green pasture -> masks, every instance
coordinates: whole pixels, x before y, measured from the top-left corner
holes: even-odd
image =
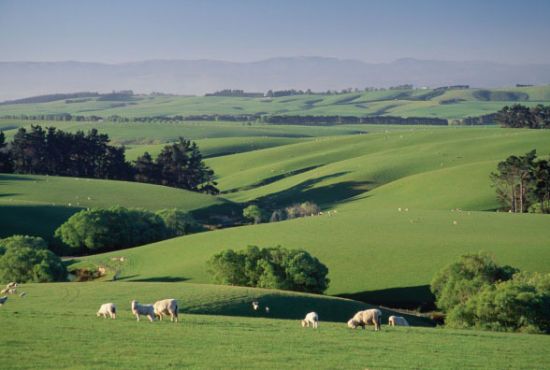
[[[471,89],[438,91],[429,89],[407,90],[391,90],[360,92],[332,95],[301,95],[272,98],[218,97],[186,96],[135,96],[132,100],[112,101],[103,101],[96,98],[88,98],[76,103],[67,103],[63,100],[37,104],[0,104],[0,116],[27,114],[52,114],[67,113],[87,116],[94,115],[104,117],[115,115],[130,117],[217,114],[228,114],[232,115],[249,114],[336,115],[350,115],[354,116],[373,115],[430,116],[444,118],[458,118],[495,112],[503,106],[519,102],[527,104],[548,103],[550,99],[550,86],[534,86],[532,87],[515,87],[495,89]]]
[[[486,368],[543,369],[550,359],[546,349],[550,344],[550,336],[496,333],[412,327],[406,328],[390,328],[384,325],[381,331],[348,329],[342,321],[364,306],[354,301],[273,291],[176,283],[118,283],[51,284],[25,285],[19,289],[28,293],[26,297],[11,296],[6,304],[0,308],[0,320],[3,333],[10,333],[0,340],[3,350],[2,369],[98,369],[127,368],[140,369],[163,368],[240,369],[248,368],[289,369],[304,368],[327,369],[360,369],[403,368],[407,369]],[[166,321],[150,323],[144,319],[138,323],[131,315],[129,307],[131,298],[148,302],[167,297],[177,298],[180,303],[180,322],[176,324]],[[318,330],[301,328],[298,319],[311,310],[318,310],[321,322]],[[94,315],[100,304],[111,301],[118,305],[117,320],[99,318]],[[270,313],[252,311],[250,301],[257,298],[262,306],[269,305]],[[234,317],[234,310],[240,310],[245,314]],[[330,320],[332,312],[338,320]]]

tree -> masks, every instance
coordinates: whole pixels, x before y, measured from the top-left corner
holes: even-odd
[[[135,172],[135,180],[139,182],[152,183],[160,183],[160,175],[158,167],[153,160],[151,156],[147,151],[142,156],[138,157],[134,164]]]
[[[13,166],[10,154],[7,150],[5,140],[5,136],[3,132],[4,131],[0,131],[0,173],[8,173],[12,172],[13,168]]]
[[[165,209],[155,212],[163,221],[171,237],[172,236],[180,236],[184,235],[200,230],[200,226],[192,216],[192,215],[186,212],[174,208],[172,209]]]
[[[213,256],[209,261],[210,271],[217,283],[224,284],[299,291],[315,293],[323,293],[328,287],[329,281],[328,276],[328,268],[317,259],[304,250],[289,250],[281,247],[271,248],[259,248],[255,246],[249,246],[245,251],[234,251],[230,249]]]
[[[513,212],[524,213],[529,207],[529,199],[528,195],[535,179],[533,171],[536,157],[536,151],[532,150],[523,156],[517,156],[513,155],[498,164],[497,169],[498,172],[491,173],[490,177],[497,192],[497,198],[504,206]]]
[[[537,105],[537,106],[531,108],[518,104],[516,104],[511,107],[505,106],[495,115],[495,122],[499,124],[503,127],[514,128],[522,128],[539,129],[550,128],[550,106]]]
[[[535,208],[533,209],[536,213],[537,209],[541,213],[550,213],[550,164],[548,160],[540,160],[536,162],[534,169],[534,185],[530,194],[530,199],[531,203],[536,204]]]
[[[459,304],[463,304],[472,296],[485,286],[493,284],[498,281],[502,281],[509,280],[518,270],[510,266],[498,266],[489,255],[482,253],[476,254],[468,254],[461,257],[459,261],[449,265],[436,274],[431,283],[431,291],[435,295],[437,306],[445,312],[449,311]]]
[[[29,282],[42,282],[61,281],[66,280],[67,275],[67,271],[60,258],[46,248],[47,246],[44,240],[38,237],[17,235],[0,240],[0,281],[5,282],[13,281],[26,283]]]
[[[127,209],[123,207],[114,207],[107,209],[97,209],[83,210],[73,215],[55,231],[55,236],[68,246],[79,252],[115,250],[149,243],[165,239],[169,234],[167,228],[161,217],[149,211],[134,209]]]
[[[156,160],[156,164],[160,173],[160,179],[159,183],[164,185],[213,194],[217,194],[219,192],[215,185],[214,176],[214,172],[204,164],[201,153],[195,143],[181,137],[178,142],[164,147]]]
[[[260,207],[256,205],[250,205],[243,210],[243,217],[247,219],[251,220],[256,224],[257,224],[261,223],[264,217],[264,213]]]

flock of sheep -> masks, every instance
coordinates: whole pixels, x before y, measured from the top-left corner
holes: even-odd
[[[146,316],[151,323],[157,318],[162,321],[163,316],[170,316],[172,322],[178,322],[178,302],[174,299],[164,299],[151,304],[141,304],[135,300],[131,300],[131,311],[138,321],[140,321],[140,316]],[[354,329],[361,326],[364,330],[366,325],[374,325],[375,331],[379,331],[381,327],[382,312],[378,309],[368,309],[357,312],[347,323],[348,327]],[[117,310],[115,304],[111,303],[106,303],[101,305],[96,316],[101,317],[115,319]],[[317,329],[319,325],[319,315],[315,312],[309,312],[301,322],[301,327],[310,327]],[[393,326],[410,326],[404,317],[391,315],[388,320],[388,325]],[[252,307],[254,311],[259,310],[260,306],[259,302],[253,300]],[[264,309],[268,314],[270,310],[267,305]]]
[[[176,299],[165,299],[156,302],[153,304],[141,304],[135,300],[131,300],[131,311],[138,321],[140,321],[140,316],[145,316],[152,322],[157,318],[162,321],[164,316],[170,316],[172,322],[178,322],[178,305]],[[96,314],[99,318],[101,316],[105,318],[110,317],[111,319],[115,319],[117,310],[114,303],[106,303],[101,305]]]

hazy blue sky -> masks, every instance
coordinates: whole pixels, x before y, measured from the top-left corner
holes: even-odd
[[[280,56],[328,56],[357,59],[369,62],[387,62],[403,57],[450,60],[486,60],[513,63],[550,63],[550,1],[546,0],[486,0],[363,1],[339,0],[330,1],[316,0],[268,0],[126,1],[81,0],[51,1],[0,0],[0,60],[58,61],[63,60],[118,62],[152,59],[217,59],[235,61],[251,61]]]

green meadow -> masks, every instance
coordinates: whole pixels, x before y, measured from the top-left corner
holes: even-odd
[[[227,114],[233,115],[248,114],[335,115],[363,116],[368,115],[383,115],[429,117],[437,117],[451,119],[461,118],[496,112],[504,105],[518,103],[533,105],[550,101],[550,86],[533,86],[531,87],[514,87],[498,89],[453,89],[440,91],[431,89],[403,90],[391,90],[356,92],[334,95],[299,95],[270,98],[227,97],[215,96],[206,97],[198,96],[138,96],[120,101],[105,101],[95,97],[83,99],[79,102],[69,102],[62,100],[37,104],[0,104],[0,116],[25,114],[29,115],[69,113],[75,115],[108,117],[114,115],[129,117],[173,116],[178,115]]]
[[[287,221],[223,228],[109,253],[64,259],[70,268],[107,266],[108,274],[96,282],[31,284],[21,286],[27,297],[12,296],[0,310],[0,328],[11,336],[0,339],[4,356],[1,368],[162,368],[173,367],[212,368],[435,368],[547,368],[549,336],[499,333],[432,328],[428,319],[409,314],[410,328],[385,328],[380,332],[347,329],[344,322],[358,310],[375,304],[412,309],[434,302],[427,286],[436,272],[465,253],[487,251],[501,264],[509,264],[526,271],[550,272],[550,216],[501,212],[488,176],[504,158],[536,149],[540,157],[550,156],[550,130],[505,129],[494,127],[363,125],[309,126],[232,122],[139,123],[27,121],[1,119],[0,128],[10,140],[19,127],[37,123],[73,132],[94,128],[109,135],[115,145],[125,145],[127,159],[134,160],[146,151],[156,157],[165,145],[182,136],[196,141],[208,165],[214,170],[221,193],[216,197],[162,186],[118,181],[32,175],[0,174],[0,237],[16,234],[37,235],[49,239],[57,227],[78,210],[94,207],[122,206],[149,209],[177,208],[204,216],[219,214],[236,216],[244,206],[255,203],[269,212],[308,200],[321,206],[322,214]],[[528,87],[486,90],[388,90],[329,96],[298,96],[269,99],[211,97],[141,97],[124,107],[109,107],[110,102],[90,101],[68,104],[63,101],[41,104],[0,105],[0,115],[56,113],[138,116],[189,114],[238,114],[263,112],[281,114],[374,114],[460,118],[490,113],[515,102],[529,105],[550,101],[550,87]],[[241,249],[251,245],[306,249],[329,267],[330,286],[325,296],[239,287],[213,285],[206,261],[226,248]],[[145,303],[172,296],[180,302],[181,323],[136,321],[131,317],[129,303],[133,298]],[[94,316],[101,303],[114,302],[120,308],[117,320],[105,320]],[[317,311],[321,318],[320,330],[301,329],[298,320],[310,311]],[[270,312],[251,310],[253,299],[270,308]],[[384,325],[392,312],[384,308]],[[114,270],[119,270],[118,281],[112,281]]]
[[[3,352],[2,367],[12,369],[40,369],[181,368],[185,367],[202,369],[223,368],[237,369],[250,368],[287,369],[304,368],[327,369],[355,369],[406,368],[413,369],[488,368],[541,369],[547,367],[550,336],[496,333],[414,327],[404,328],[383,326],[381,331],[348,329],[342,320],[365,306],[356,302],[332,298],[274,291],[181,283],[106,283],[29,284],[21,287],[27,294],[23,299],[14,295],[0,311],[1,332],[10,334],[1,338]],[[173,297],[178,299],[181,307],[179,323],[136,321],[129,310],[130,300],[136,298],[148,303],[159,297]],[[301,328],[298,319],[311,308],[317,309],[322,320],[318,330]],[[101,302],[115,302],[118,310],[116,320],[99,318],[94,315]],[[252,311],[250,301],[256,298],[262,307],[269,305],[270,313]],[[384,325],[389,312],[384,312]]]

